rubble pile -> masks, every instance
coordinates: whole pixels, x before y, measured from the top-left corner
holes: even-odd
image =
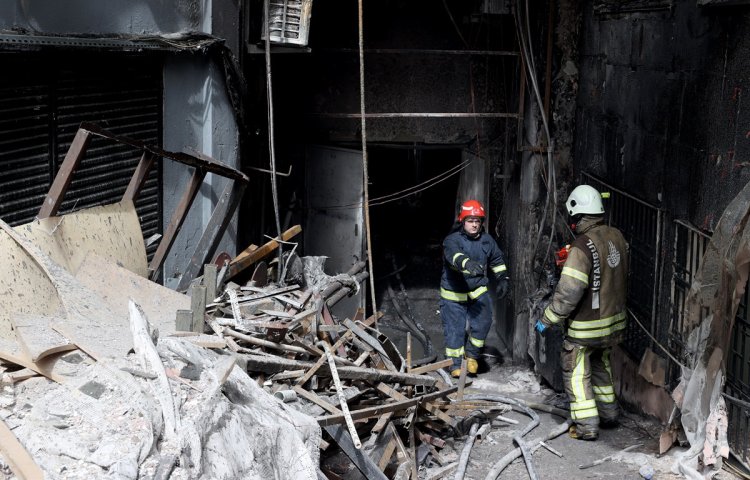
[[[356,264],[344,275],[329,277],[322,273],[322,259],[305,258],[304,286],[259,285],[255,280],[244,286],[230,283],[223,294],[207,305],[207,323],[217,337],[226,341],[226,348],[240,355],[247,370],[265,390],[287,405],[315,418],[325,432],[321,445],[322,455],[321,469],[328,478],[342,478],[354,467],[370,478],[415,478],[420,465],[429,466],[444,475],[458,466],[458,455],[450,448],[444,451],[447,439],[468,435],[472,424],[488,423],[490,418],[508,410],[510,406],[486,401],[459,401],[455,398],[466,382],[454,385],[444,371],[448,360],[417,366],[411,366],[411,342],[407,341],[406,356],[402,355],[389,338],[376,328],[380,313],[366,318],[362,308],[342,319],[331,314],[330,308],[341,298],[356,291],[360,282],[367,278],[364,263]]]
[[[309,257],[285,262],[284,283],[267,280],[279,276],[261,260],[275,250],[263,245],[242,258],[242,269],[228,261],[220,273],[213,264],[191,285],[189,297],[145,279],[145,258],[125,255],[142,249],[116,228],[104,227],[76,250],[67,248],[68,236],[49,237],[58,230],[79,228],[90,211],[28,225],[16,230],[2,224],[1,240],[5,248],[1,261],[13,268],[14,282],[6,285],[14,302],[0,302],[1,335],[0,340],[0,438],[1,468],[12,478],[176,478],[342,478],[356,469],[369,478],[418,478],[418,472],[436,478],[464,468],[469,457],[453,449],[452,439],[468,436],[469,451],[482,425],[511,407],[494,399],[462,399],[465,377],[455,386],[444,371],[447,361],[416,365],[412,362],[410,334],[404,355],[377,327],[381,312],[367,317],[362,309],[338,317],[330,312],[339,300],[355,293],[368,275],[362,262],[334,278],[323,273],[323,258]],[[98,212],[124,228],[136,218],[132,203],[101,208]],[[250,281],[236,282],[249,266],[256,266]],[[27,288],[44,293],[42,300],[25,294]],[[103,248],[119,241],[113,252]]]

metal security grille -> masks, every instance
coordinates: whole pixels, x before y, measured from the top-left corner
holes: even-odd
[[[156,56],[88,52],[82,54],[64,53],[54,54],[0,54],[6,73],[0,77],[0,195],[0,217],[14,226],[33,220],[81,122],[97,123],[115,133],[153,144],[161,144],[162,79],[160,58]],[[59,213],[119,201],[140,158],[141,152],[95,137],[75,175]],[[136,204],[145,238],[161,231],[160,168],[152,171]]]
[[[690,332],[686,330],[684,323],[685,313],[685,304],[689,290],[695,275],[700,268],[703,255],[709,243],[710,236],[684,221],[676,220],[674,224],[675,235],[673,248],[672,269],[672,277],[670,298],[671,316],[667,336],[667,346],[671,354],[686,364],[686,354],[685,345]],[[668,376],[672,382],[677,381],[680,374],[679,367],[670,362],[670,371]],[[708,316],[708,308],[703,314]]]
[[[726,362],[726,380],[724,389],[729,421],[728,430],[728,439],[731,450],[746,466],[750,458],[750,331],[748,290],[746,289],[737,309]],[[678,359],[686,363],[686,341],[690,333],[685,326],[685,303],[693,280],[701,265],[702,258],[710,241],[710,235],[678,219],[675,223],[674,253],[672,263],[671,316],[668,334],[668,349]],[[679,368],[672,364],[669,376],[674,383],[679,377]],[[707,317],[711,310],[705,306],[701,317]]]
[[[608,223],[621,230],[629,245],[629,262],[628,307],[655,338],[659,338],[658,332],[659,326],[656,319],[660,272],[662,267],[662,261],[658,254],[662,232],[663,213],[660,209],[599,180],[588,174],[584,174],[588,183],[602,192],[610,192],[610,198],[605,207],[608,212]],[[621,346],[639,361],[646,350],[652,341],[635,322],[629,321],[627,327],[625,340]]]
[[[727,401],[729,423],[728,436],[730,447],[735,454],[747,465],[750,460],[750,342],[749,295],[747,287],[740,303],[735,318],[731,340],[731,345],[727,357],[727,374],[725,386],[725,397]]]

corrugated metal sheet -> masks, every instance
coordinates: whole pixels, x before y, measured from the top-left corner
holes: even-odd
[[[6,73],[0,81],[0,216],[13,225],[28,222],[34,218],[81,122],[85,121],[97,123],[117,134],[131,137],[148,143],[159,144],[161,140],[162,87],[161,60],[153,56],[87,52],[78,54],[62,53],[56,55],[0,54]],[[59,213],[118,201],[124,193],[132,173],[140,158],[140,152],[105,139],[94,137],[73,179]],[[155,169],[151,174],[136,203],[145,238],[161,231],[160,169]]]

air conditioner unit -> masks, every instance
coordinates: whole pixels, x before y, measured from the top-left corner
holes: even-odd
[[[269,26],[264,25],[263,34],[263,40],[265,40],[267,31],[270,31],[270,42],[275,44],[307,46],[308,42],[312,4],[312,0],[269,0]]]

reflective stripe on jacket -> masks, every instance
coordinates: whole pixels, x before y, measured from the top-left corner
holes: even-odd
[[[487,291],[489,282],[488,271],[498,278],[506,278],[508,274],[503,254],[495,241],[490,235],[483,231],[475,238],[468,237],[460,223],[457,228],[444,239],[443,246],[443,271],[441,281],[441,297],[449,301],[463,302],[476,299]],[[473,276],[464,268],[468,260],[473,260],[484,267],[483,274]]]
[[[611,346],[622,340],[626,323],[626,305],[628,262],[628,246],[619,230],[602,224],[602,220],[594,217],[585,217],[578,225],[580,234],[573,243],[551,302],[544,312],[544,322],[550,324],[565,322],[566,338],[575,343],[590,346]]]

